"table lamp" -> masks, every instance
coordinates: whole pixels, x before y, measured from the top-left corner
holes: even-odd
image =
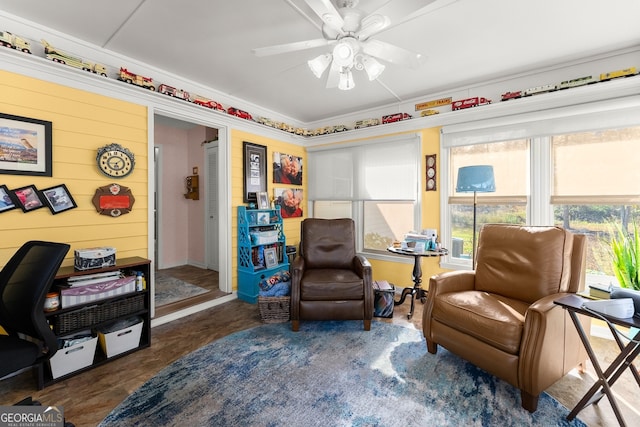
[[[473,224],[472,261],[472,268],[475,268],[476,234],[476,219],[477,193],[496,192],[493,167],[489,165],[478,165],[476,166],[468,166],[459,168],[457,180],[456,192],[464,193],[473,192],[474,196],[473,201]]]

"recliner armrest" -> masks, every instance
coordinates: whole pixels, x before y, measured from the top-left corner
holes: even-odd
[[[456,292],[469,290],[473,290],[475,286],[475,271],[451,271],[438,274],[430,277],[426,303],[423,309],[423,334],[428,341],[432,341],[433,346],[433,339],[431,335],[431,324],[432,318],[431,314],[434,306],[435,299],[438,295],[450,292]]]
[[[567,372],[580,361],[581,345],[576,345],[576,340],[569,339],[569,335],[577,334],[574,327],[563,308],[553,303],[555,300],[570,293],[556,293],[542,298],[532,304],[526,312],[520,354],[520,361],[518,375],[521,388],[534,395],[539,394]]]
[[[429,295],[434,296],[444,293],[451,292],[458,292],[468,290],[473,290],[475,286],[475,271],[449,271],[451,272],[440,273],[429,278]]]
[[[291,264],[291,268],[292,274],[296,271],[303,272],[305,267],[304,257],[300,256],[296,256]]]
[[[290,267],[291,273],[291,295],[290,314],[292,320],[298,320],[299,318],[300,287],[300,283],[304,272],[305,266],[305,262],[303,256],[297,256],[294,260]]]
[[[371,264],[365,256],[361,255],[356,255],[353,259],[352,265],[354,272],[361,278],[365,278],[368,272],[368,277],[371,277]]]

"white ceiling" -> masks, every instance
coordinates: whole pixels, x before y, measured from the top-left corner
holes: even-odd
[[[380,106],[393,105],[439,92],[621,49],[640,45],[640,0],[437,0],[427,8],[428,12],[384,31],[373,37],[425,55],[426,63],[417,71],[389,64],[378,81],[369,82],[362,70],[355,73],[356,88],[349,91],[325,88],[325,79],[316,79],[305,62],[331,49],[324,47],[266,57],[256,57],[251,48],[321,38],[321,22],[303,0],[118,0],[98,1],[76,0],[0,0],[1,10],[140,61],[305,123]],[[370,13],[389,0],[361,0],[358,8]],[[427,6],[434,0],[423,0]]]

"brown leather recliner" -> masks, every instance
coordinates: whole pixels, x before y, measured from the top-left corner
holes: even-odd
[[[300,252],[291,266],[292,275],[291,288],[291,309],[292,331],[299,331],[299,320],[364,320],[364,330],[370,330],[373,313],[372,271],[370,263],[364,256],[356,254],[355,237],[355,226],[352,219],[326,219],[306,218],[301,224],[301,233]]]
[[[436,354],[438,344],[488,372],[506,381],[521,390],[522,406],[532,413],[537,409],[539,394],[579,364],[583,370],[587,355],[573,324],[563,308],[553,303],[560,297],[584,289],[586,239],[585,235],[575,235],[559,227],[543,227],[489,224],[480,230],[478,242],[476,271],[459,271],[443,273],[430,278],[428,294],[423,314],[423,330],[429,353]],[[583,319],[585,330],[589,331],[590,321]]]

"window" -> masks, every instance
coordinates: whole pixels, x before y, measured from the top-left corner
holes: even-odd
[[[553,136],[550,140],[551,146],[553,178],[552,183],[551,202],[554,208],[554,224],[588,235],[588,247],[587,273],[592,276],[592,280],[608,283],[615,283],[611,259],[610,244],[612,234],[617,224],[626,230],[630,230],[634,221],[640,225],[640,174],[638,148],[640,144],[640,127],[623,128],[594,132],[587,132]]]
[[[634,221],[640,223],[640,152],[640,132],[638,107],[622,111],[613,109],[596,113],[534,120],[530,116],[520,124],[516,118],[486,120],[481,129],[473,129],[471,124],[451,126],[442,130],[443,168],[447,168],[448,186],[447,203],[442,208],[442,239],[451,248],[447,268],[469,268],[472,234],[470,219],[473,213],[473,196],[455,193],[456,173],[461,166],[477,164],[490,164],[494,166],[496,193],[477,194],[477,223],[497,222],[539,225],[554,224],[588,236],[587,281],[615,282],[611,265],[610,240],[616,223],[629,230]]]
[[[327,218],[350,217],[357,221],[358,249],[369,253],[386,253],[386,249],[395,240],[402,240],[406,232],[420,228],[419,193],[420,139],[418,135],[412,134],[371,142],[309,149],[309,162],[315,165],[309,176],[309,199],[312,203],[312,216],[318,218]]]
[[[511,223],[524,224],[526,220],[527,199],[529,183],[529,140],[516,140],[489,144],[480,144],[465,146],[453,147],[450,154],[451,164],[450,171],[455,175],[460,167],[475,165],[493,165],[494,169],[495,181],[501,183],[494,193],[478,193],[476,199],[476,234],[483,223]],[[449,209],[451,224],[451,244],[449,245],[452,261],[462,261],[466,264],[471,257],[473,238],[473,220],[474,210],[472,194],[455,192],[455,183],[458,176],[452,176],[451,182],[454,193],[449,199]]]

